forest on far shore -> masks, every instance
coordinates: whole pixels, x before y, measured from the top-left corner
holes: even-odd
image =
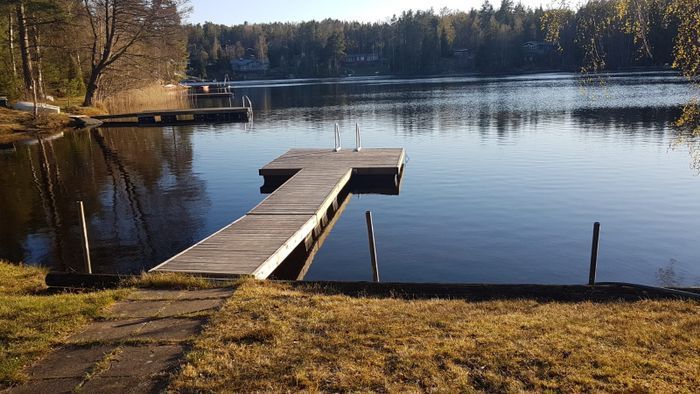
[[[389,74],[414,75],[483,73],[488,74],[561,70],[591,72],[640,68],[675,68],[696,83],[700,74],[700,0],[589,0],[575,9],[564,1],[558,7],[530,9],[510,0],[502,0],[496,7],[487,1],[479,8],[466,11],[444,10],[408,11],[378,24],[332,20],[286,23],[247,24],[228,26],[209,23],[192,25],[185,22],[192,3],[186,0],[2,0],[0,9],[0,96],[25,100],[80,96],[83,106],[92,106],[128,90],[177,82],[187,78],[218,79],[245,79]]]
[[[464,12],[451,10],[406,11],[382,23],[349,22],[330,19],[297,23],[271,23],[228,26],[209,23],[187,26],[189,62],[189,74],[196,77],[213,79],[269,76],[278,77],[317,77],[380,73],[384,74],[423,75],[446,73],[501,73],[546,70],[567,70],[578,71],[591,65],[593,59],[588,56],[592,39],[606,54],[602,68],[614,70],[640,67],[667,68],[673,63],[674,40],[680,23],[666,12],[672,0],[647,0],[643,14],[623,7],[629,0],[593,0],[575,10],[565,7],[558,9],[528,8],[511,0],[503,0],[496,6],[487,1],[479,8]],[[639,43],[637,27],[629,18],[643,18],[645,43]],[[356,61],[356,55],[371,55],[371,61]]]

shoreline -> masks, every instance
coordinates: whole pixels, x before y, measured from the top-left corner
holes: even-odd
[[[80,128],[72,117],[74,113],[63,112],[56,114],[40,114],[37,120],[34,119],[32,113],[8,108],[0,108],[0,151],[16,149],[16,145],[34,144],[38,142],[39,138],[47,140],[58,138],[67,132]],[[78,108],[78,114],[85,112],[92,113],[98,110]],[[62,112],[67,108],[61,107]]]
[[[582,73],[580,68],[571,68],[526,70],[516,70],[490,73],[476,72],[441,73],[429,74],[397,74],[391,73],[369,74],[354,74],[350,76],[343,75],[331,76],[313,76],[295,75],[291,77],[286,76],[272,75],[265,77],[244,78],[230,80],[234,83],[247,82],[272,81],[277,80],[281,81],[296,80],[342,80],[350,78],[367,78],[371,77],[382,78],[412,79],[433,78],[468,77],[484,78],[509,77],[558,73],[570,73],[580,75],[609,75],[614,74],[637,73],[671,72],[680,74],[679,71],[670,67],[641,67],[613,69],[609,69],[596,73]],[[213,81],[201,81],[201,83],[208,82],[215,82]]]
[[[75,387],[107,391],[116,372],[127,370],[121,388],[151,387],[178,392],[217,392],[232,388],[276,391],[285,387],[303,391],[413,391],[420,388],[446,389],[457,384],[464,389],[499,387],[572,390],[617,391],[637,385],[694,386],[690,369],[672,367],[678,363],[692,365],[698,302],[629,289],[601,298],[595,297],[614,287],[588,288],[588,296],[556,300],[537,291],[567,288],[586,293],[587,286],[451,285],[411,284],[396,284],[258,281],[250,279],[211,283],[202,278],[171,274],[146,274],[125,279],[113,290],[51,288],[45,269],[0,262],[0,297],[9,308],[0,308],[0,351],[0,389],[40,391],[49,386],[70,392]],[[646,364],[634,355],[654,352],[659,369],[653,374],[640,374]],[[23,341],[5,349],[14,330],[34,330]],[[222,360],[245,359],[246,369]],[[406,374],[415,369],[420,364],[418,375],[406,381]],[[148,359],[153,368],[133,368]],[[81,358],[86,362],[66,364],[64,360]],[[599,378],[600,366],[604,366],[608,379]],[[506,295],[509,286],[525,290]],[[553,368],[567,373],[546,375]],[[620,364],[618,360],[632,357],[632,361]],[[51,377],[66,374],[58,381]]]
[[[0,108],[0,148],[11,148],[15,144],[35,140],[40,137],[48,138],[65,132],[71,130],[71,120],[69,116],[65,114],[41,114],[37,120],[34,120],[32,113],[4,108]]]

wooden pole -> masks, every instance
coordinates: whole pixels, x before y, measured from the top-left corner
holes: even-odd
[[[86,270],[88,274],[92,274],[92,269],[91,264],[89,244],[86,221],[85,217],[84,206],[83,201],[78,201],[78,203],[80,210],[81,223],[83,235],[84,242],[85,262],[86,266]]]
[[[368,235],[369,247],[373,272],[373,282],[380,282],[378,267],[376,245],[373,226],[372,215],[370,211],[366,211],[366,216]]]
[[[589,276],[589,285],[594,287],[595,283],[596,277],[597,262],[599,250],[600,226],[599,221],[594,223],[592,243],[591,256]]]

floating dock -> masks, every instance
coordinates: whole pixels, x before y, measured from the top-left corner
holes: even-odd
[[[104,126],[117,126],[170,125],[200,123],[231,122],[238,122],[247,123],[253,118],[253,111],[251,107],[221,107],[219,108],[200,108],[169,110],[161,110],[133,113],[101,115],[92,116],[92,118],[102,121]]]
[[[386,182],[397,182],[403,171],[405,156],[404,149],[363,149],[359,152],[310,149],[293,149],[258,170],[266,181],[283,181],[282,185],[244,216],[151,270],[157,272],[175,272],[195,274],[211,277],[253,276],[259,279],[265,279],[295,250],[303,244],[308,252],[329,222],[329,217],[339,209],[342,202],[341,193],[353,178],[368,176],[378,176]]]

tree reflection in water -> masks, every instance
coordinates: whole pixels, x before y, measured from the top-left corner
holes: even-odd
[[[84,200],[88,222],[95,272],[137,272],[147,268],[195,242],[209,204],[205,183],[192,172],[191,128],[154,129],[123,128],[70,133],[57,141],[41,141],[18,151],[7,166],[11,171],[0,171],[0,246],[0,255],[15,261],[23,260],[66,271],[82,271],[83,255],[76,200]]]

